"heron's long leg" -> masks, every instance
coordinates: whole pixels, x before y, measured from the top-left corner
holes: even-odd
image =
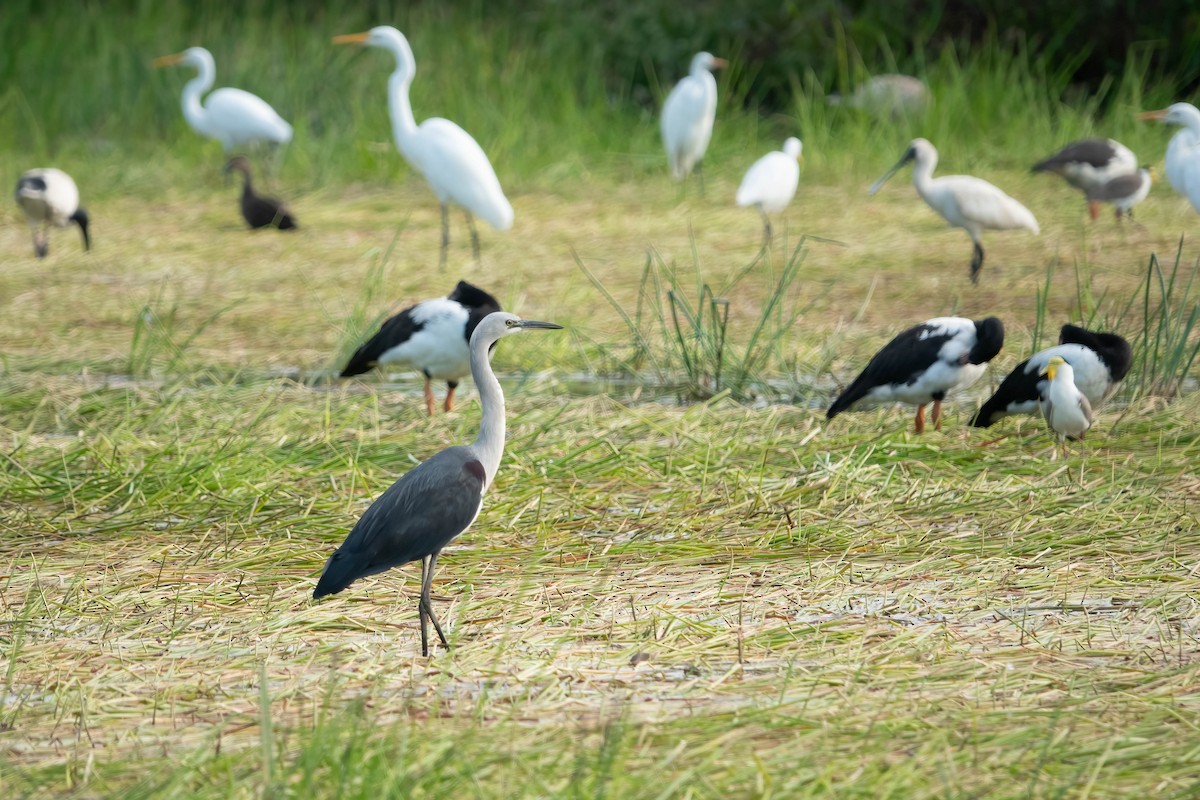
[[[941,429],[942,412],[941,405],[941,400],[935,399],[932,410],[931,418],[934,424],[935,429],[940,431]]]
[[[762,214],[764,226],[763,247],[765,249],[769,248],[773,237],[773,232],[768,215],[764,210]]]
[[[421,639],[422,656],[429,656],[426,614],[425,593],[424,587],[427,585],[427,577],[431,571],[429,568],[430,556],[425,556],[421,562],[421,591],[418,603]]]
[[[444,202],[441,206],[442,230],[442,238],[439,265],[441,269],[445,269],[447,258],[450,238],[449,227],[449,216],[448,207]]]
[[[471,212],[465,212],[466,220],[471,236],[473,256],[476,264],[480,264],[480,243],[477,229],[472,216]]]
[[[925,409],[925,405],[923,404],[917,407],[915,418],[915,432],[919,434],[924,433],[925,423],[925,418],[924,413]]]
[[[705,196],[705,189],[702,165],[702,161],[697,161],[694,167],[694,170],[698,179],[701,198]]]
[[[421,604],[423,611],[423,620],[427,617],[432,624],[444,648],[449,649],[449,645],[440,624],[435,615],[432,608],[430,595],[433,577],[438,557],[438,552],[423,558],[423,575],[422,579]],[[428,655],[424,621],[422,625],[423,643],[423,655]],[[424,565],[428,565],[426,570]]]
[[[425,386],[424,393],[426,406],[428,415],[432,417],[434,415],[435,403],[430,377],[426,374],[425,379]]]
[[[445,412],[450,412],[453,407],[454,395],[458,384],[455,382],[448,382],[448,388],[443,407]]]
[[[1100,212],[1100,203],[1093,201],[1088,201],[1088,208],[1090,217],[1093,222],[1098,219]]]
[[[978,277],[983,265],[984,259],[984,250],[979,242],[974,242],[973,255],[970,270],[970,279],[973,284],[978,284]]]

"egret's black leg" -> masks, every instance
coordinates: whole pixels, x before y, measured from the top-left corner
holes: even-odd
[[[979,242],[974,242],[973,255],[970,270],[970,278],[972,283],[977,284],[979,274],[982,268],[984,260],[984,250]]]
[[[764,226],[763,247],[765,249],[769,248],[773,237],[773,230],[766,212],[762,212]]]
[[[465,212],[466,219],[471,237],[473,254],[476,264],[480,264],[480,243],[477,230],[472,216],[470,212]]]
[[[428,656],[426,618],[432,623],[443,647],[449,650],[449,646],[443,631],[433,611],[430,596],[432,581],[438,557],[436,553],[425,557],[422,561],[422,586],[420,604],[422,627],[422,649],[423,655]]]
[[[444,270],[446,265],[450,238],[449,225],[449,216],[448,207],[445,203],[441,205],[442,225],[442,237],[439,267]]]

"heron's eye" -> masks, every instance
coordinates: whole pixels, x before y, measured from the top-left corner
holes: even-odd
[[[511,319],[509,319],[504,322],[506,322],[506,326],[510,327],[514,326],[516,321]]]

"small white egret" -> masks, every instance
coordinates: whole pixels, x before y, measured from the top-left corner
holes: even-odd
[[[983,230],[1004,230],[1026,228],[1036,234],[1040,233],[1039,225],[1031,212],[1023,205],[989,182],[972,176],[956,175],[932,178],[938,159],[938,151],[926,138],[914,139],[900,160],[870,187],[869,193],[872,197],[894,173],[910,162],[915,162],[913,170],[913,184],[923,200],[952,226],[964,229],[970,236],[974,246],[970,269],[970,280],[976,284],[985,256],[981,241]]]
[[[826,416],[830,419],[862,400],[874,403],[897,401],[916,405],[915,433],[923,433],[925,425],[924,407],[932,402],[932,423],[941,430],[941,403],[949,392],[972,385],[984,372],[987,363],[1001,351],[1004,339],[1004,326],[998,318],[990,317],[977,321],[959,317],[941,317],[932,319],[901,332],[874,356],[858,377],[841,393],[828,410]]]
[[[244,156],[236,156],[225,165],[223,172],[239,171],[243,177],[243,189],[240,201],[240,208],[243,218],[251,229],[258,229],[272,227],[282,230],[297,229],[298,224],[286,206],[277,198],[255,194],[253,187],[249,160]]]
[[[470,340],[470,369],[479,390],[482,414],[479,434],[473,444],[443,449],[399,478],[366,510],[342,544],[327,561],[313,593],[313,599],[340,592],[355,580],[418,560],[422,562],[421,592],[418,604],[423,655],[428,656],[427,620],[431,622],[444,648],[449,644],[433,611],[430,592],[438,558],[441,550],[470,526],[480,512],[485,493],[495,479],[504,450],[506,424],[504,394],[489,362],[493,346],[501,338],[527,330],[562,329],[558,324],[524,320],[510,313],[495,312],[481,320]]]
[[[1081,440],[1093,423],[1091,407],[1087,397],[1078,389],[1074,381],[1074,370],[1062,356],[1053,356],[1040,372],[1048,379],[1048,385],[1039,407],[1049,427],[1057,437],[1056,450],[1060,446],[1065,452],[1067,437]]]
[[[31,229],[36,257],[43,258],[48,254],[49,244],[48,226],[66,227],[73,222],[79,226],[85,251],[90,249],[88,213],[79,205],[79,191],[73,179],[63,171],[53,168],[37,168],[25,172],[18,180],[14,198],[22,210]]]
[[[448,389],[443,406],[446,413],[452,410],[455,391],[461,378],[471,372],[468,344],[478,323],[490,314],[501,310],[499,302],[487,292],[461,279],[449,296],[423,301],[405,309],[384,322],[377,333],[355,351],[340,376],[349,377],[364,373],[377,366],[392,364],[421,371],[425,378],[425,401],[428,415],[434,414],[434,397],[431,383],[433,379],[447,381]]]
[[[797,190],[800,176],[799,161],[802,157],[802,144],[799,138],[791,137],[785,141],[782,150],[770,152],[756,161],[745,174],[736,194],[736,204],[741,207],[757,207],[763,217],[764,231],[764,246],[770,243],[772,232],[768,214],[782,211],[792,200]]]
[[[454,203],[464,209],[472,240],[474,257],[478,262],[480,255],[479,240],[472,215],[481,217],[497,230],[506,231],[513,225],[514,212],[502,189],[492,165],[484,151],[474,138],[457,124],[444,118],[431,117],[417,125],[410,102],[409,89],[416,72],[416,62],[407,38],[392,26],[377,26],[366,32],[336,36],[334,44],[354,44],[385,49],[393,54],[397,65],[389,80],[388,101],[396,146],[411,166],[423,175],[440,202],[442,215],[442,245],[440,263],[444,267],[449,245],[448,203]]]
[[[1090,195],[1115,178],[1137,173],[1138,163],[1135,154],[1127,147],[1112,139],[1088,139],[1072,142],[1053,155],[1032,166],[1032,173],[1049,172],[1060,175],[1072,186],[1081,191],[1088,197],[1090,217],[1095,220],[1099,215],[1098,200],[1092,200]]]
[[[1200,110],[1190,103],[1178,102],[1165,109],[1140,114],[1139,119],[1158,121],[1179,126],[1183,129],[1175,134],[1168,145],[1165,162],[1165,172],[1170,183],[1177,192],[1187,198],[1195,210],[1200,211]]]
[[[1116,386],[1129,372],[1132,362],[1132,348],[1127,340],[1116,333],[1096,332],[1068,323],[1062,326],[1058,344],[1038,352],[1016,366],[982,405],[970,424],[976,427],[989,427],[1006,416],[1035,413],[1048,388],[1048,382],[1044,375],[1045,368],[1053,357],[1063,358],[1072,367],[1074,384],[1088,399],[1092,407],[1099,407],[1115,390]]]
[[[256,95],[237,88],[221,88],[211,92],[201,105],[201,95],[212,87],[215,79],[215,62],[210,52],[202,47],[192,47],[180,53],[157,58],[151,63],[157,68],[175,65],[191,66],[199,71],[185,86],[181,95],[184,118],[196,132],[220,142],[227,153],[235,148],[260,142],[287,143],[292,139],[293,129],[270,105]]]
[[[717,86],[711,70],[726,66],[728,61],[700,51],[691,59],[688,74],[675,85],[664,102],[661,115],[661,133],[672,175],[677,180],[683,180],[695,169],[700,180],[700,187],[703,194],[703,180],[701,163],[711,138],[717,105]]]

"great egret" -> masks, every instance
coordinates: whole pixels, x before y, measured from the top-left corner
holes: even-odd
[[[442,214],[442,245],[440,263],[444,267],[449,245],[448,205],[453,202],[464,209],[472,239],[473,252],[477,262],[480,256],[479,241],[472,215],[481,217],[497,230],[509,230],[513,223],[514,213],[486,154],[473,137],[454,122],[442,118],[430,117],[417,126],[410,102],[409,89],[416,72],[416,62],[406,37],[392,26],[377,26],[366,32],[336,36],[332,41],[336,44],[356,44],[388,50],[395,57],[396,67],[389,80],[388,101],[396,146],[412,167],[422,174],[438,198]]]
[[[447,413],[452,409],[454,393],[461,378],[471,371],[468,344],[477,325],[490,314],[501,310],[499,303],[492,295],[461,279],[448,297],[427,300],[405,309],[384,322],[378,332],[354,353],[340,376],[349,377],[364,373],[377,366],[391,364],[421,371],[425,378],[425,399],[428,415],[434,414],[434,398],[431,383],[434,379],[447,381],[448,388],[443,408]]]
[[[496,312],[481,320],[470,340],[471,371],[479,390],[482,409],[480,432],[473,445],[451,447],[436,454],[401,477],[368,508],[342,544],[328,560],[313,593],[314,599],[339,592],[358,579],[421,559],[422,571],[419,611],[423,655],[428,655],[427,620],[431,622],[443,646],[450,647],[432,608],[430,592],[437,559],[442,549],[471,525],[481,509],[484,495],[496,475],[504,449],[506,420],[503,391],[490,366],[491,348],[500,338],[533,329],[561,329],[557,324],[524,320],[510,313]]]
[[[1040,408],[1049,428],[1054,432],[1058,440],[1057,445],[1065,449],[1065,439],[1082,439],[1093,422],[1092,410],[1088,399],[1075,385],[1073,367],[1061,356],[1052,356],[1041,371],[1048,381],[1048,386],[1040,404]]]
[[[1036,413],[1041,398],[1047,393],[1048,381],[1042,375],[1050,360],[1058,356],[1072,366],[1074,383],[1094,407],[1099,407],[1115,390],[1116,386],[1129,372],[1132,361],[1132,348],[1127,340],[1115,333],[1095,332],[1070,324],[1061,327],[1058,345],[1041,350],[1016,366],[1001,383],[992,396],[985,401],[970,423],[977,427],[989,427],[1007,415]]]
[[[159,57],[152,62],[155,68],[177,65],[189,66],[198,70],[198,74],[185,85],[182,94],[182,106],[185,119],[196,132],[219,141],[227,153],[238,147],[264,141],[285,144],[291,141],[293,134],[292,126],[280,117],[271,106],[254,94],[235,88],[221,88],[210,93],[201,105],[201,95],[212,87],[215,79],[215,62],[210,52],[202,47],[191,47],[181,53]]]
[[[895,401],[917,405],[915,431],[922,434],[925,426],[924,407],[933,402],[932,421],[938,430],[941,426],[941,403],[948,393],[974,383],[985,371],[987,363],[1000,352],[1004,339],[1004,326],[997,317],[989,317],[976,321],[959,317],[939,317],[909,328],[896,336],[873,357],[863,371],[840,395],[828,409],[826,416],[831,419],[861,400],[877,403]]]
[[[885,74],[871,77],[858,86],[853,94],[845,98],[837,94],[827,96],[827,104],[834,106],[842,105],[865,111],[878,117],[887,117],[894,120],[907,116],[916,118],[923,113],[930,103],[931,95],[929,88],[923,81],[912,76],[900,74]]]
[[[1148,112],[1139,115],[1139,119],[1156,120],[1166,124],[1176,125],[1184,128],[1173,136],[1168,146],[1165,161],[1165,170],[1168,180],[1176,191],[1188,199],[1195,210],[1200,211],[1200,110],[1190,103],[1180,102],[1161,110]]]
[[[981,241],[983,230],[1004,230],[1026,228],[1037,234],[1041,232],[1037,221],[1027,208],[992,184],[976,177],[959,175],[932,178],[938,159],[938,151],[927,139],[915,138],[900,160],[870,187],[869,194],[873,196],[891,176],[903,166],[914,161],[913,182],[918,194],[953,227],[963,228],[970,236],[974,246],[970,269],[970,280],[976,284],[985,256]]]
[[[243,156],[236,156],[225,165],[224,172],[239,171],[243,177],[243,189],[240,202],[240,207],[243,218],[251,228],[256,229],[267,227],[274,227],[281,230],[296,229],[298,225],[288,209],[280,200],[272,197],[258,195],[253,191],[251,171],[248,159]]]
[[[1072,186],[1083,192],[1089,201],[1089,212],[1093,221],[1099,214],[1098,200],[1092,200],[1091,195],[1115,178],[1137,173],[1138,163],[1135,154],[1127,147],[1112,139],[1088,139],[1072,142],[1053,155],[1032,166],[1032,173],[1049,172],[1060,175]]]
[[[36,256],[43,259],[49,252],[49,226],[65,227],[72,223],[78,224],[81,232],[85,251],[90,249],[89,218],[87,212],[79,205],[79,191],[73,179],[63,171],[53,168],[37,168],[25,172],[18,180],[15,193],[15,201],[24,213],[31,230]]]
[[[754,163],[745,174],[736,195],[737,205],[743,207],[756,206],[764,218],[764,246],[771,241],[772,231],[768,214],[782,211],[792,200],[797,190],[800,176],[799,163],[802,151],[802,143],[798,138],[790,137],[785,142],[781,151],[773,151],[763,156]]]
[[[727,62],[706,52],[699,52],[691,59],[689,74],[678,82],[666,98],[661,112],[661,133],[672,175],[677,180],[682,180],[695,169],[700,179],[701,189],[703,193],[703,182],[701,163],[711,138],[717,103],[717,86],[711,70],[727,66]]]

